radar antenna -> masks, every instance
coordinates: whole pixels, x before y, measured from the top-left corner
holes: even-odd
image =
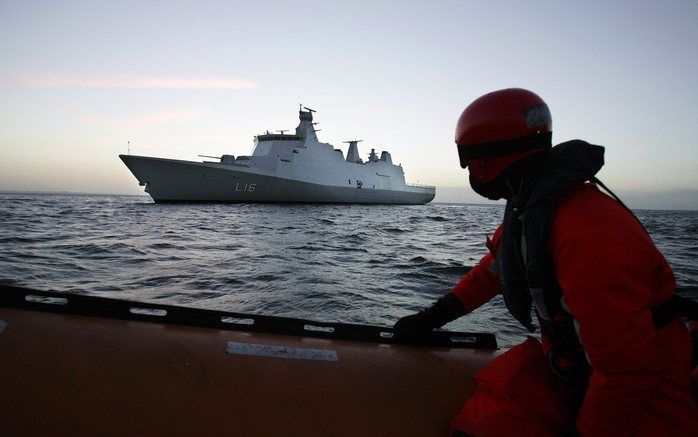
[[[312,113],[313,112],[317,112],[317,111],[306,106],[304,108],[303,106],[301,107]]]
[[[350,140],[348,141],[343,141],[343,143],[348,143],[348,144],[361,142],[364,140]]]

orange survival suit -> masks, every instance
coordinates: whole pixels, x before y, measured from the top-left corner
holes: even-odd
[[[584,436],[641,436],[698,435],[698,409],[689,391],[689,369],[691,358],[690,335],[678,316],[658,324],[652,310],[671,298],[676,284],[671,269],[636,218],[618,202],[600,191],[594,183],[577,182],[566,188],[551,216],[546,248],[560,293],[559,306],[546,314],[546,302],[538,301],[533,287],[529,290],[542,327],[542,347],[533,337],[496,359],[476,376],[476,392],[451,423],[451,431],[475,435],[561,435],[577,432]],[[503,228],[501,224],[487,245],[490,251],[452,290],[462,304],[466,313],[473,311],[502,291],[502,281],[500,256]],[[556,356],[545,321],[546,316],[554,323],[568,317],[576,332],[571,349]]]

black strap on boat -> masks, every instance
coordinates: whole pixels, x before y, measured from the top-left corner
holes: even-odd
[[[691,299],[674,294],[673,297],[657,307],[651,309],[654,326],[659,329],[669,325],[679,316],[680,316],[693,320],[698,320],[698,302]]]
[[[688,319],[694,320],[698,320],[698,303],[694,300],[675,294],[671,299],[676,310],[679,315]],[[693,292],[698,298],[698,293],[694,290]]]
[[[651,309],[652,317],[655,328],[660,329],[671,324],[675,320],[678,314],[673,297],[657,307]]]
[[[436,330],[426,341],[414,342],[398,342],[394,337],[392,328],[367,325],[323,322],[292,318],[228,312],[131,301],[86,295],[34,290],[21,287],[0,284],[0,307],[4,307],[84,316],[97,317],[228,330],[344,340],[391,344],[405,344],[417,346],[482,349],[498,349],[494,333],[453,332]]]

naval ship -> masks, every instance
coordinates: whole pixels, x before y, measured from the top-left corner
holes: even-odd
[[[301,106],[299,112],[300,123],[292,134],[285,131],[268,132],[255,136],[253,153],[249,156],[221,155],[216,162],[206,161],[200,162],[131,155],[118,155],[156,203],[199,202],[261,203],[266,202],[387,204],[425,204],[434,199],[436,187],[406,183],[402,166],[393,164],[390,152],[382,151],[379,157],[373,148],[365,163],[360,157],[357,144],[362,140],[347,141],[349,148],[345,158],[342,150],[319,141],[313,120],[314,110]]]

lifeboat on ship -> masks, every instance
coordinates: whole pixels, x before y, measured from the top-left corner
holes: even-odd
[[[245,314],[152,304],[84,295],[34,290],[11,286],[0,287],[0,436],[177,436],[208,435],[260,436],[281,435],[371,435],[430,436],[445,435],[450,421],[473,391],[473,375],[499,354],[494,334],[436,331],[427,344],[398,344],[390,328]]]

